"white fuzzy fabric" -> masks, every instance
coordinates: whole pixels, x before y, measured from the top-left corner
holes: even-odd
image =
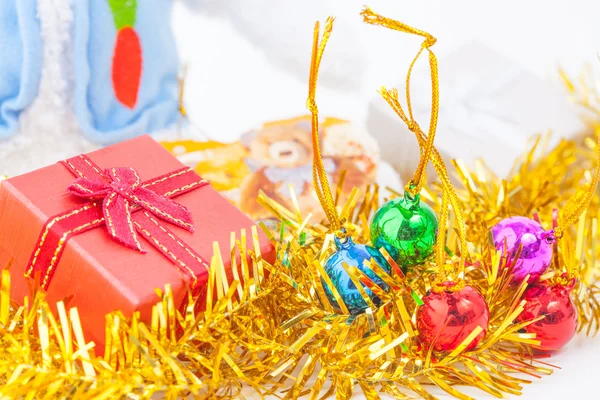
[[[0,141],[0,173],[10,176],[16,176],[76,155],[94,150],[100,147],[86,139],[81,132],[74,110],[73,100],[75,87],[74,57],[74,2],[84,0],[38,0],[38,16],[40,23],[42,42],[42,60],[40,84],[37,96],[32,105],[21,114],[19,131],[7,141]],[[156,133],[156,137],[162,139],[174,139],[183,127],[179,125],[171,129]]]
[[[72,101],[74,86],[74,76],[72,54],[73,36],[73,17],[72,0],[38,0],[38,16],[40,20],[43,48],[41,77],[38,96],[30,107],[20,115],[20,132],[7,142],[0,142],[0,155],[3,173],[12,176],[47,165],[62,159],[93,149],[95,146],[85,140],[80,131],[74,114]]]

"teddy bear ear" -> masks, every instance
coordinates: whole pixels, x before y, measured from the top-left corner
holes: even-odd
[[[240,142],[244,147],[249,148],[250,148],[251,144],[256,136],[257,132],[256,130],[252,130],[243,134],[240,138]]]

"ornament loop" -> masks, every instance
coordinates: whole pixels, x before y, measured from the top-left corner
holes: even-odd
[[[341,241],[341,243],[345,243],[346,239],[350,238],[351,235],[350,234],[345,227],[341,227],[341,228],[335,231],[334,234],[334,239],[337,241]]]
[[[354,243],[351,237],[347,235],[345,236],[340,237],[336,236],[334,236],[334,242],[338,250],[344,248],[348,248],[353,245],[354,245]]]
[[[458,281],[443,280],[439,279],[434,282],[432,286],[432,291],[436,293],[447,292],[453,293],[457,292],[461,290],[466,286],[463,280]]]
[[[561,229],[557,228],[556,230],[553,230],[553,237],[556,239],[561,239],[563,237],[564,233]]]
[[[569,292],[573,290],[578,280],[577,273],[572,271],[568,271],[561,274],[555,276],[551,279],[551,283],[555,285],[560,286],[564,288]]]
[[[548,244],[552,244],[556,241],[557,237],[554,230],[550,230],[546,231],[542,231],[539,235],[539,239],[543,240]]]
[[[420,202],[420,194],[418,194],[418,193],[414,195],[407,191],[404,195],[406,205],[410,206],[411,207]]]
[[[420,189],[417,184],[415,184],[412,180],[406,185],[405,190],[405,195],[404,193],[405,198],[411,202],[417,202],[419,201],[420,193]]]

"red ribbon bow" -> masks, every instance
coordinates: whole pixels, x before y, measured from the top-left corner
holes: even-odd
[[[132,209],[139,207],[159,218],[178,226],[190,232],[194,231],[191,215],[187,208],[154,191],[141,186],[141,180],[135,169],[127,167],[105,169],[105,175],[109,180],[94,180],[86,178],[79,178],[67,188],[74,195],[87,199],[95,201],[103,199],[102,209],[108,231],[111,237],[118,242],[130,248],[144,253],[132,222],[131,213]]]
[[[31,278],[37,270],[40,274],[40,285],[47,290],[67,242],[75,236],[105,225],[110,236],[116,241],[130,248],[143,252],[138,236],[143,237],[146,241],[190,278],[192,289],[196,289],[207,279],[208,264],[196,251],[160,222],[161,218],[190,232],[194,230],[190,210],[170,199],[209,185],[188,166],[142,182],[134,168],[109,168],[104,171],[85,155],[81,155],[61,162],[77,179],[68,188],[69,192],[79,197],[89,200],[50,218],[46,221],[30,258],[25,275]]]

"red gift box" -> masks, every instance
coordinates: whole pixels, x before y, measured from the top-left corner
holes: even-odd
[[[147,321],[158,298],[155,290],[170,284],[176,301],[180,304],[187,299],[188,288],[201,289],[207,278],[215,240],[226,254],[230,249],[230,233],[247,229],[248,247],[252,247],[251,229],[253,222],[192,171],[186,167],[147,135],[3,181],[0,185],[0,266],[11,264],[12,298],[20,304],[31,292],[31,279],[24,275],[40,276],[40,282],[47,285],[47,299],[52,304],[68,298],[68,305],[78,308],[86,336],[97,344],[100,351],[104,338],[105,314],[118,309],[128,316],[139,310],[143,320]],[[265,235],[259,232],[260,251],[264,260],[271,261],[274,256],[274,248]],[[224,257],[228,278],[232,280],[231,261]],[[184,207],[190,212],[186,218]]]

